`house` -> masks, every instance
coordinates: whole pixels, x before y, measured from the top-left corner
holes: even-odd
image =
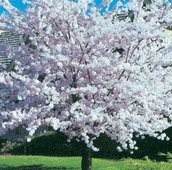
[[[6,51],[6,45],[13,47],[11,48],[15,48],[19,47],[19,46],[21,42],[22,36],[18,34],[13,32],[9,32],[2,30],[0,30],[0,49],[1,47],[0,52],[0,71],[6,70],[11,71],[14,67],[14,63],[12,59],[8,58],[8,55]]]

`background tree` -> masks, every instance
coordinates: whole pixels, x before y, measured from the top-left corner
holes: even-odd
[[[169,65],[172,61],[172,52],[170,44],[166,44],[166,37],[165,28],[169,26],[171,15],[171,4],[165,3],[161,0],[143,6],[143,0],[132,0],[122,9],[119,2],[112,12],[108,12],[103,15],[97,9],[87,6],[93,0],[80,0],[77,2],[65,0],[55,1],[57,0],[34,0],[30,5],[26,14],[17,10],[10,4],[8,0],[1,1],[1,5],[8,10],[9,14],[1,16],[3,22],[0,26],[4,29],[22,34],[28,36],[28,43],[22,43],[19,48],[15,51],[8,47],[7,50],[11,57],[15,62],[15,70],[9,72],[5,71],[0,72],[0,134],[2,135],[15,128],[22,127],[28,131],[28,142],[35,133],[49,126],[66,134],[69,139],[73,139],[84,141],[86,145],[82,160],[82,170],[91,170],[90,148],[96,152],[93,142],[100,134],[105,134],[119,143],[118,150],[120,151],[130,149],[131,153],[138,149],[134,137],[139,137],[144,138],[145,134],[151,136],[164,140],[170,140],[162,131],[172,126],[172,115],[171,111],[172,95],[171,83],[172,69]],[[120,20],[114,17],[120,14],[130,12],[130,16]],[[103,4],[110,4],[104,0]],[[123,49],[121,51],[114,49]]]

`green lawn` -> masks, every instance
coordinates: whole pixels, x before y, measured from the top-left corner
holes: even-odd
[[[80,170],[80,166],[81,158],[79,157],[55,157],[35,156],[1,156],[0,159],[0,170]],[[159,163],[150,161],[136,160],[131,159],[121,160],[113,160],[97,159],[93,159],[93,170],[172,170],[172,162],[161,162]]]

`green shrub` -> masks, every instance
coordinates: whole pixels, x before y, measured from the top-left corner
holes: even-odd
[[[22,154],[31,155],[38,155],[61,156],[78,156],[82,154],[82,149],[83,145],[82,142],[77,142],[74,140],[70,141],[72,142],[67,142],[67,137],[63,134],[59,132],[47,132],[49,133],[39,135],[39,136],[34,137],[32,141],[29,143],[18,143],[18,145],[12,143],[12,147],[7,145],[7,149],[4,149],[4,152],[7,152],[13,154],[17,154],[24,155]],[[94,152],[93,155],[94,157],[109,158],[115,159],[116,158],[125,158],[129,157],[134,158],[145,159],[147,158],[152,160],[161,161],[169,161],[171,160],[170,156],[172,152],[172,141],[160,141],[154,138],[148,137],[147,136],[144,140],[138,139],[140,138],[136,139],[138,144],[139,150],[135,151],[133,155],[131,155],[129,151],[126,151],[121,153],[117,152],[116,148],[118,145],[117,143],[113,141],[105,135],[101,135],[96,141],[95,139],[95,147],[96,145],[99,149],[100,148],[99,152]],[[172,128],[171,128],[166,131],[168,135],[168,136],[172,138]],[[164,155],[160,155],[157,153],[164,153]]]
[[[9,141],[5,141],[7,142],[1,143],[1,147],[0,152],[4,154],[9,153],[13,150],[21,145],[21,143]]]

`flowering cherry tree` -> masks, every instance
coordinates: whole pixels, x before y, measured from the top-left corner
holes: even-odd
[[[117,3],[113,11],[106,11],[103,15],[97,9],[87,4],[94,3],[92,0],[80,0],[77,2],[66,0],[34,0],[28,8],[26,13],[20,12],[11,5],[8,0],[1,0],[0,3],[9,13],[1,16],[1,29],[22,34],[25,38],[18,49],[13,50],[10,46],[5,47],[8,55],[15,63],[15,68],[11,71],[0,71],[0,136],[11,130],[21,126],[28,131],[28,141],[30,141],[35,132],[39,131],[40,127],[52,126],[54,130],[59,130],[68,136],[69,140],[74,138],[85,142],[86,146],[94,151],[98,151],[94,146],[93,141],[101,134],[105,134],[119,143],[118,150],[120,151],[130,149],[131,151],[138,150],[134,136],[144,138],[145,134],[151,136],[164,140],[170,140],[163,131],[172,126],[172,48],[171,44],[167,42],[166,28],[170,26],[172,17],[171,4],[160,0],[153,1],[131,0],[123,8],[121,2]],[[85,163],[83,155],[82,170],[91,170],[90,162]],[[103,0],[102,5],[107,5],[107,9],[111,2]]]

